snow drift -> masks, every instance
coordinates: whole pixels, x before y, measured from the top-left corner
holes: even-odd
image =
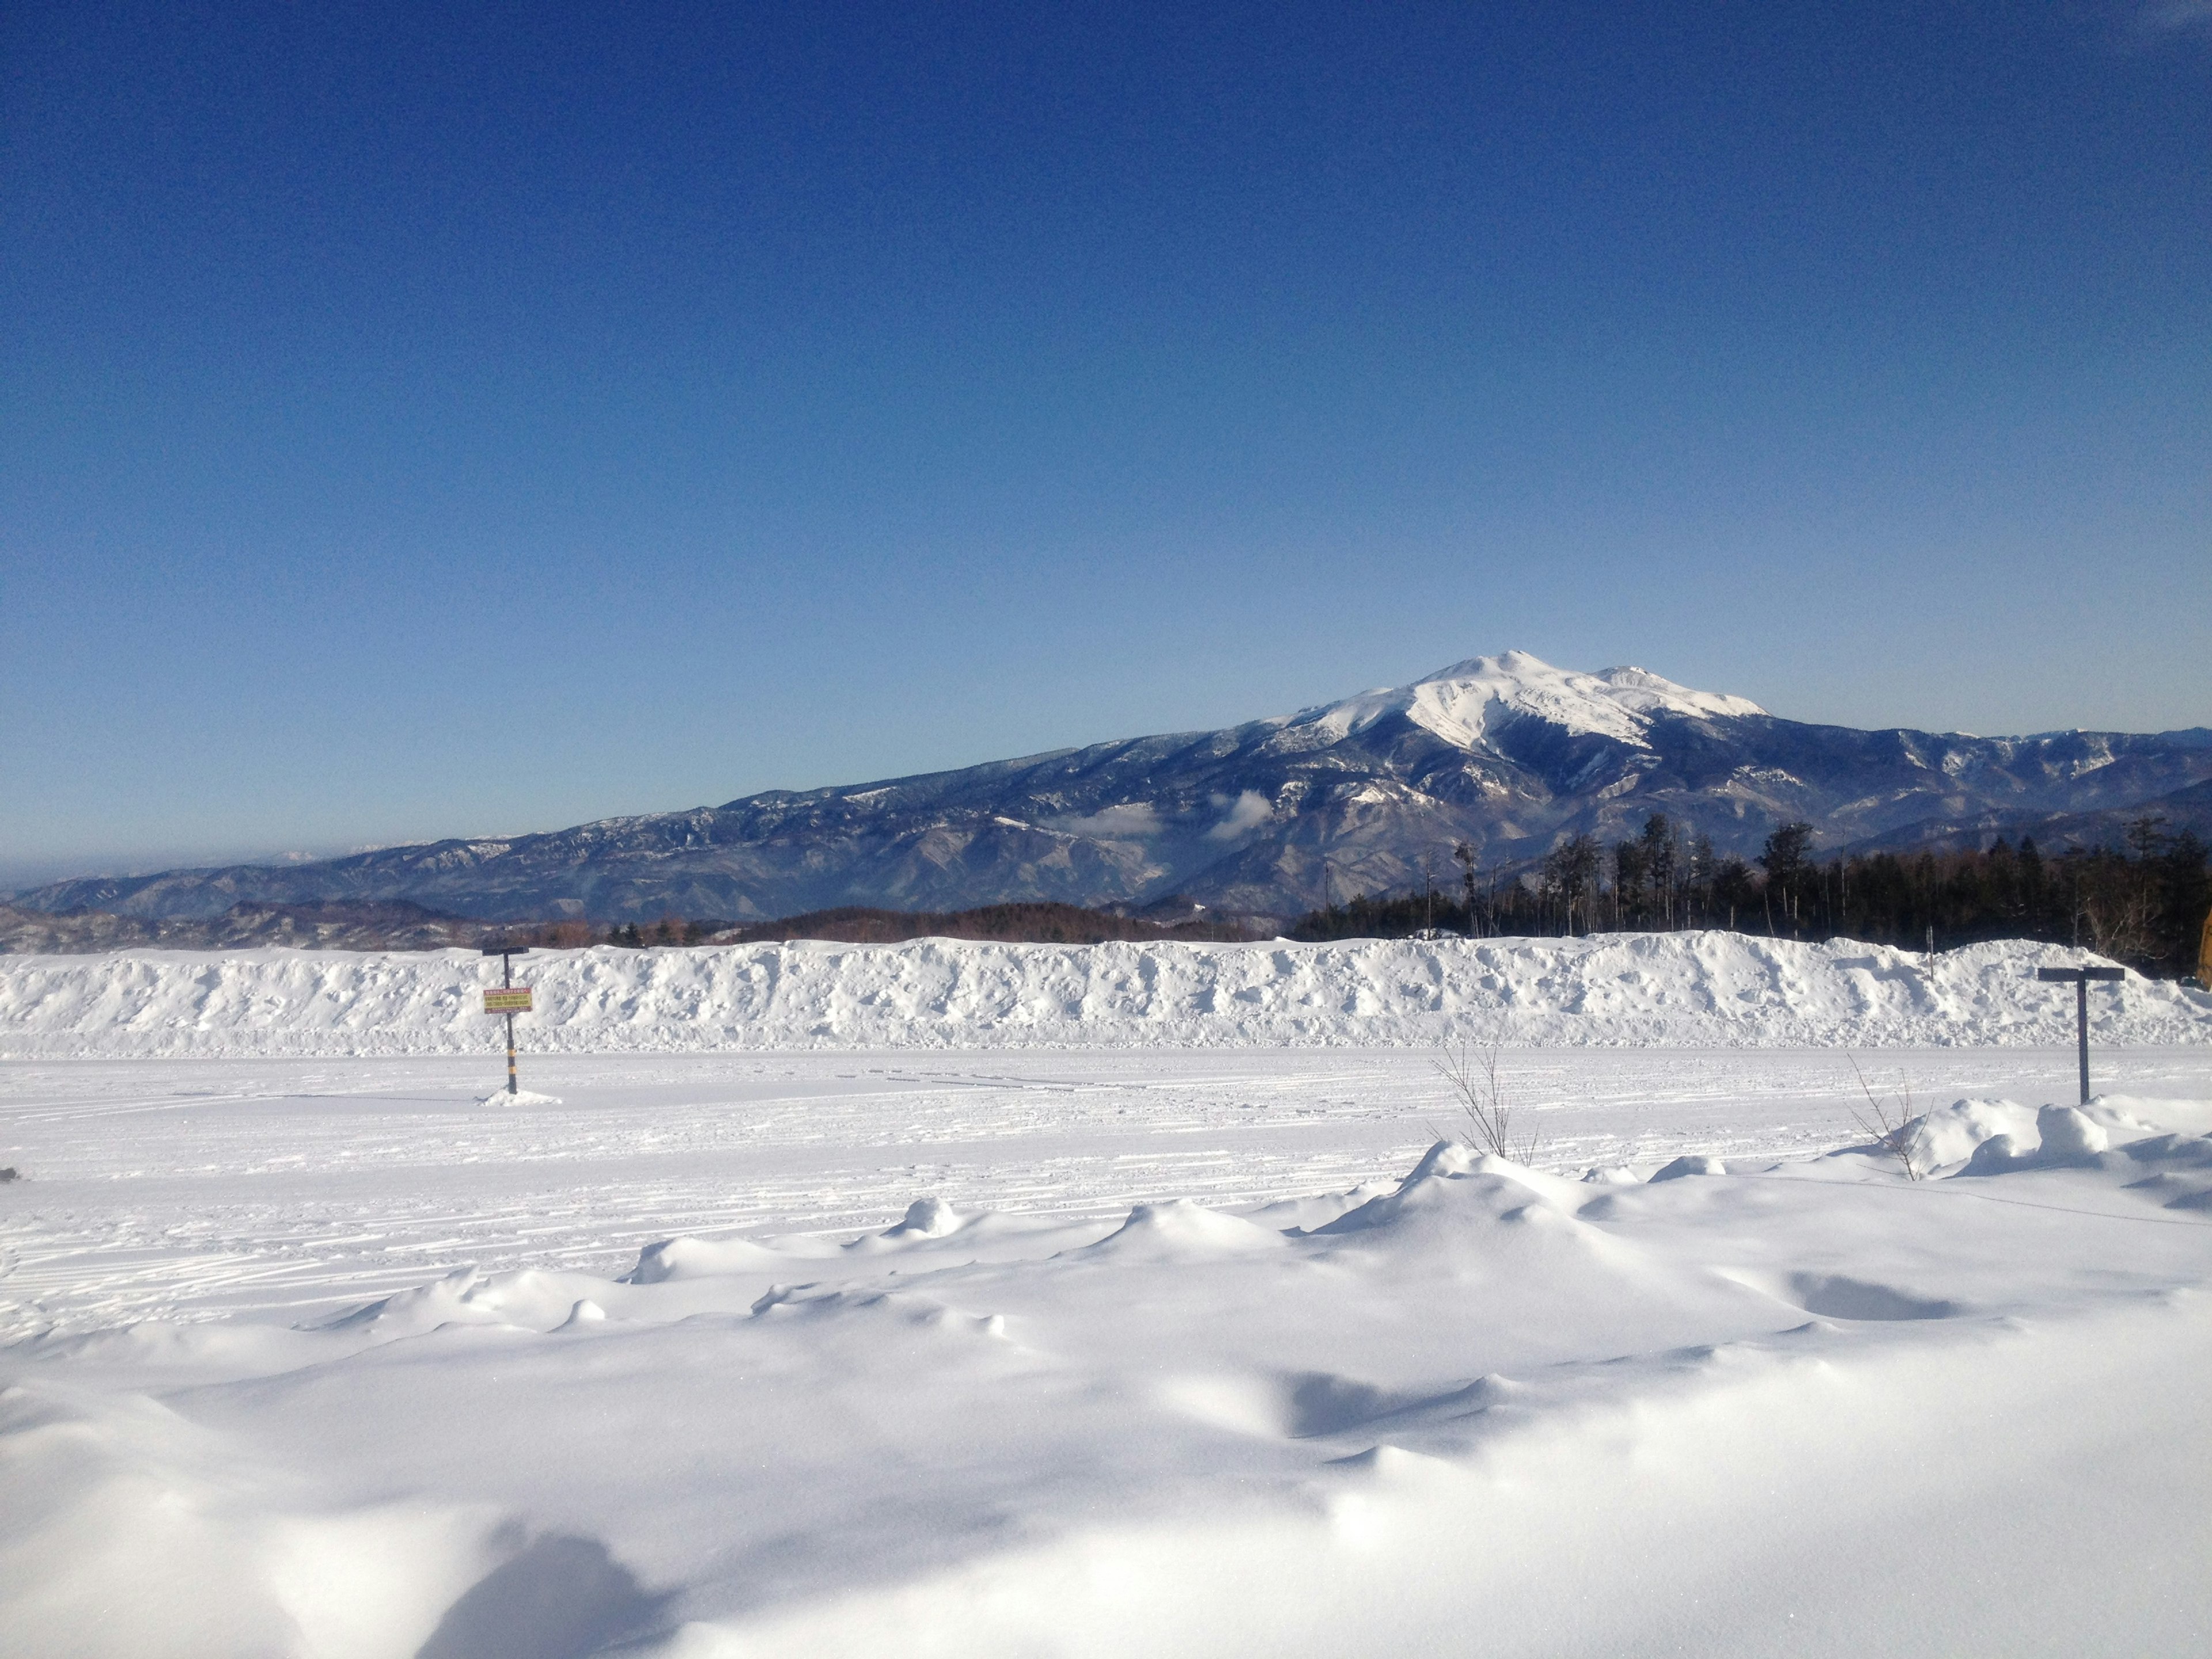
[[[542,953],[528,960],[538,1011],[522,1024],[530,1052],[665,1052],[703,1049],[1426,1044],[1495,1039],[1510,1044],[1731,1046],[2052,1044],[2073,1039],[2071,990],[2034,981],[2039,964],[2078,963],[2081,953],[2034,943],[1996,942],[1927,956],[1850,941],[1802,944],[1708,932],[1553,939],[1359,941],[1338,944],[1018,945],[928,939],[888,946],[810,943],[643,951],[605,948]],[[362,954],[270,950],[223,953],[146,951],[0,959],[0,1057],[472,1054],[489,1041],[479,995],[490,971],[473,952]],[[2094,1036],[2106,1044],[2202,1042],[2212,1038],[2212,997],[2130,975],[2123,988],[2092,996]]]
[[[1965,1101],[1942,1114],[1942,1165],[1913,1182],[1876,1150],[1651,1182],[1572,1182],[1440,1144],[1394,1188],[1221,1213],[1174,1202],[1137,1206],[1121,1224],[916,1206],[900,1226],[852,1238],[663,1241],[619,1279],[568,1271],[460,1272],[307,1327],[147,1324],[0,1347],[0,1653],[108,1659],[436,1659],[878,1656],[1494,1655],[2183,1653],[2203,1649],[2212,1436],[2197,1383],[2212,1356],[2212,1148],[2203,1103],[2123,1100],[2080,1110]]]

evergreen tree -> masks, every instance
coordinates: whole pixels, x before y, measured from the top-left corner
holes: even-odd
[[[1795,820],[1779,827],[1769,835],[1758,860],[1766,872],[1764,896],[1769,909],[1769,932],[1772,932],[1777,910],[1795,935],[1797,928],[1802,896],[1808,869],[1807,855],[1814,834],[1811,823]]]

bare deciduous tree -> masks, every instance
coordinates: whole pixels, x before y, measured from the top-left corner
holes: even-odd
[[[2154,935],[2155,907],[2152,895],[2145,887],[2133,886],[2112,891],[2090,893],[2081,901],[2081,915],[2089,929],[2091,946],[2100,955],[2123,961],[2141,961],[2151,953]]]

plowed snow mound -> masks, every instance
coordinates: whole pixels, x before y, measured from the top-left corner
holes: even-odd
[[[1811,945],[1710,932],[1548,940],[1365,941],[1340,944],[1019,945],[927,939],[895,945],[790,945],[542,952],[530,961],[538,1011],[524,1021],[525,1047],[536,1053],[766,1048],[1437,1044],[1494,1039],[1510,1044],[1733,1046],[2054,1044],[2073,1038],[2071,989],[2034,981],[2039,964],[2079,963],[2080,952],[2011,940],[1926,956],[1847,941]],[[483,957],[465,951],[371,954],[268,949],[233,953],[149,951],[0,959],[0,1054],[291,1055],[477,1052],[486,1042]],[[2124,987],[2092,996],[2094,1036],[2104,1043],[2149,1044],[2212,1041],[2212,998],[2130,975]]]

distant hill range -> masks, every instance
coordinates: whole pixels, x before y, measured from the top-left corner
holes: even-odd
[[[266,945],[349,950],[431,949],[479,944],[496,930],[496,923],[438,914],[404,900],[288,903],[243,902],[215,917],[150,917],[82,909],[54,913],[0,903],[0,951],[16,953],[72,953],[138,947],[188,950],[246,948]]]
[[[290,904],[241,903],[214,918],[148,918],[93,910],[48,913],[0,903],[0,954],[82,954],[130,948],[226,950],[268,946],[358,951],[430,950],[508,943],[562,949],[598,943],[641,945],[750,943],[798,939],[857,943],[894,943],[928,937],[984,941],[1085,944],[1107,941],[1219,940],[1246,937],[1238,927],[1207,915],[1141,916],[1048,902],[1002,903],[955,913],[847,907],[753,925],[724,926],[708,919],[688,918],[684,925],[592,924],[581,921],[516,924],[436,913],[403,900]]]
[[[1694,691],[1636,667],[1572,673],[1516,651],[1462,662],[1408,685],[1219,731],[1132,738],[945,772],[847,787],[761,793],[716,807],[605,820],[542,835],[446,841],[283,866],[246,866],[58,881],[15,896],[25,912],[100,912],[149,921],[216,919],[246,907],[410,902],[452,917],[644,922],[671,915],[750,922],[847,907],[938,911],[1027,902],[1266,918],[1303,914],[1332,894],[1395,891],[1455,877],[1450,847],[1472,842],[1485,867],[1519,870],[1579,830],[1619,839],[1661,811],[1735,854],[1753,855],[1776,824],[1802,818],[1817,827],[1819,852],[1955,848],[2032,833],[2047,850],[2115,841],[2126,822],[2149,814],[2212,835],[2212,728],[2142,735],[2075,731],[2013,738],[1812,725],[1777,717],[1742,697]]]

